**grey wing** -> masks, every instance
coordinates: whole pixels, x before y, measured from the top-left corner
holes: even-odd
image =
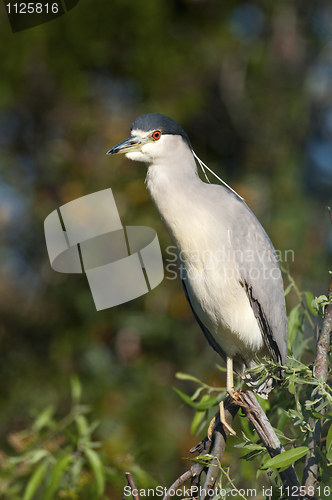
[[[237,220],[233,220],[233,229],[231,239],[240,273],[243,287],[244,286],[267,347],[274,361],[286,364],[287,354],[287,322],[283,283],[278,259],[272,243],[258,220],[245,203],[237,199],[235,203],[239,204],[233,212],[238,214]]]
[[[195,311],[191,303],[184,280],[182,278],[181,280],[186,298],[190,306],[195,318],[203,332],[211,347],[221,356],[224,361],[226,361],[226,356],[224,352],[218,343],[213,336],[200,320]]]

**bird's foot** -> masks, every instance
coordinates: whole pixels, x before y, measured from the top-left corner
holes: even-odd
[[[239,406],[243,408],[244,406],[248,411],[249,409],[249,407],[244,398],[242,394],[243,394],[241,389],[240,389],[236,391],[227,391],[229,398],[226,403],[230,404],[234,404]]]
[[[240,389],[235,391],[234,389],[231,389],[226,391],[232,403],[234,403],[241,404],[241,403],[245,404],[242,395],[242,390]]]
[[[234,436],[236,436],[236,432],[234,430],[227,422],[225,416],[224,405],[222,400],[219,404],[219,414],[220,422],[228,432]],[[213,417],[213,418],[210,422],[207,433],[207,436],[210,441],[212,440],[213,432],[216,425],[218,415],[217,415]]]
[[[222,400],[219,404],[219,411],[220,421],[227,431],[234,436],[236,436],[236,432],[234,430],[227,422],[225,417],[224,404]]]
[[[214,416],[210,422],[207,433],[207,436],[210,441],[212,440],[212,437],[216,421],[216,416]]]
[[[237,393],[240,391],[234,391],[234,388],[229,388],[228,390],[227,388],[227,393],[229,397],[233,400],[236,400],[237,398]]]

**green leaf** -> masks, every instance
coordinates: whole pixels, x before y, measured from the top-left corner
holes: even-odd
[[[245,443],[243,444],[242,442],[242,447],[240,443],[240,445],[236,445],[233,447],[237,447],[245,449],[243,450],[254,451],[266,451],[266,449],[264,446],[255,444],[254,443],[250,444]]]
[[[40,464],[38,468],[34,471],[33,475],[30,478],[26,486],[23,498],[23,500],[28,500],[32,499],[35,493],[45,477],[45,474],[48,466],[48,462],[44,460],[44,462]]]
[[[175,377],[181,380],[189,380],[197,383],[201,385],[202,385],[202,382],[197,378],[191,375],[180,372],[177,372]]]
[[[105,477],[103,467],[103,465],[99,456],[95,451],[89,448],[85,448],[84,452],[88,460],[95,477],[97,488],[97,493],[98,497],[102,495],[104,491],[105,487]]]
[[[315,299],[313,299],[312,307],[317,308],[319,304],[321,304],[328,301],[326,295],[320,295],[319,297],[315,297]]]
[[[242,432],[243,438],[246,440],[254,441],[255,437],[251,430],[249,423],[246,417],[242,417],[242,415],[240,420],[243,431]]]
[[[46,456],[50,455],[50,452],[48,450],[42,449],[36,449],[38,450],[33,450],[33,451],[29,453],[29,458],[28,460],[29,464],[34,464],[41,460],[41,459],[46,457]]]
[[[296,374],[293,374],[289,377],[288,382],[288,389],[290,393],[294,395],[295,393],[295,389],[294,382],[296,378]]]
[[[50,423],[54,413],[55,409],[54,405],[50,405],[45,409],[43,410],[41,414],[37,417],[33,424],[32,429],[35,431],[39,431]]]
[[[254,451],[252,451],[243,456],[240,457],[240,459],[248,461],[250,461],[257,457],[266,451],[266,449],[262,450]]]
[[[58,488],[63,475],[66,471],[70,462],[71,462],[73,458],[71,454],[66,454],[59,459],[53,467],[51,473],[49,482],[47,487],[45,493],[43,500],[52,500],[54,495]]]
[[[202,387],[198,387],[195,392],[191,397],[191,401],[192,399],[193,401],[198,398],[201,393],[204,389],[204,387],[200,386]]]
[[[330,462],[332,459],[332,447],[327,454],[326,457]]]
[[[77,413],[87,413],[91,412],[92,408],[92,406],[90,405],[77,405],[76,408]]]
[[[191,427],[191,433],[192,435],[196,433],[198,434],[203,428],[207,421],[207,415],[208,415],[207,411],[197,411],[194,416]]]
[[[280,430],[283,430],[285,428],[289,421],[289,417],[282,408],[279,408],[278,411],[278,426]],[[277,434],[278,436],[280,440],[280,435]],[[277,433],[277,430],[275,428],[276,432]]]
[[[332,425],[331,423],[326,439],[326,449],[328,453],[331,448],[332,450],[331,444],[332,446]]]
[[[288,293],[289,294],[293,287],[293,285],[291,282],[287,287],[284,292],[284,296],[287,297]]]
[[[286,437],[283,432],[279,429],[275,428],[273,428],[277,436],[280,440],[283,440],[290,441],[290,438]]]
[[[320,402],[321,398],[317,398],[319,399],[315,399],[311,401],[308,398],[306,402],[305,401],[305,406],[307,410],[310,410],[310,406],[314,406],[318,403]]]
[[[299,311],[298,307],[294,307],[296,308],[293,308],[289,315],[288,320],[288,330],[287,337],[290,344],[292,345],[295,339],[296,335],[298,329],[300,324],[299,319]]]
[[[316,310],[318,314],[319,315],[323,316],[324,314],[325,307],[331,303],[331,301],[324,295],[320,295],[322,296],[317,297],[313,300],[311,304],[312,308]]]
[[[305,384],[312,385],[317,385],[317,382],[314,380],[307,378],[306,379],[299,377],[296,378],[296,383],[300,385],[307,385]]]
[[[192,422],[191,429],[191,434],[194,434],[198,428],[200,424],[204,418],[206,414],[206,410],[197,410],[195,414]],[[201,403],[206,401],[210,399],[208,394],[204,394],[201,399]]]
[[[305,291],[304,293],[306,297],[307,304],[309,308],[310,312],[316,316],[317,316],[317,311],[312,307],[312,303],[314,299],[313,294],[309,291]]]
[[[90,425],[88,429],[88,431],[90,435],[97,429],[100,424],[100,421],[98,420],[94,420],[96,421],[93,421]]]
[[[216,459],[216,457],[210,454],[206,454],[204,455],[200,455],[196,457],[182,457],[183,460],[187,460],[188,461],[205,465],[206,467],[215,466],[215,465],[212,461]]]
[[[102,446],[102,442],[96,441],[91,442],[91,441],[86,445],[90,447],[88,448],[101,448]]]
[[[82,415],[78,415],[75,419],[77,428],[79,433],[79,436],[82,437],[87,437],[89,434],[89,427],[87,419]]]
[[[71,396],[74,404],[77,404],[80,400],[82,392],[82,387],[79,379],[77,375],[73,375],[70,379],[71,389]]]
[[[303,415],[295,410],[291,409],[288,410],[290,411],[286,411],[286,413],[292,420],[297,421],[303,421]]]
[[[142,487],[152,487],[156,488],[159,484],[155,479],[139,466],[138,465],[133,463],[131,466],[131,471],[133,476]],[[104,470],[106,475],[108,470],[110,469],[105,467]],[[117,473],[117,479],[118,477],[118,471]],[[106,497],[105,499],[102,500],[106,500]]]
[[[220,402],[222,395],[213,396],[209,397],[209,400],[207,401],[200,402],[196,403],[192,401],[190,397],[178,389],[174,387],[173,389],[174,389],[184,402],[198,410],[205,410],[211,407],[216,405]]]
[[[296,342],[297,343],[292,346],[293,348],[293,354],[295,358],[299,358],[302,354],[307,345],[311,340],[311,338],[310,338],[302,340],[300,343]]]
[[[279,454],[276,456],[267,460],[262,466],[263,469],[270,468],[276,468],[287,467],[293,464],[293,463],[301,458],[309,452],[309,448],[305,446],[301,446],[303,447],[294,448]]]

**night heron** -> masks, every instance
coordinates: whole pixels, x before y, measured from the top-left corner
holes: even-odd
[[[256,367],[257,361],[268,355],[281,366],[286,364],[286,312],[282,278],[276,252],[264,229],[241,197],[229,187],[203,182],[198,175],[196,159],[204,171],[207,167],[195,154],[186,133],[174,120],[153,112],[139,117],[131,125],[131,137],[110,149],[107,154],[124,153],[128,159],[147,163],[146,186],[175,247],[184,291],[194,315],[209,343],[226,362],[227,370],[226,383],[228,394],[234,395],[233,368],[257,394],[266,399],[273,386],[273,378],[258,379],[254,373],[247,373],[245,369]],[[281,368],[278,376],[283,376]]]

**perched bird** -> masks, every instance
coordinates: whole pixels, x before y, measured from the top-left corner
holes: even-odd
[[[195,317],[210,344],[227,363],[227,392],[234,396],[233,368],[257,394],[265,398],[273,387],[273,378],[257,381],[255,374],[246,374],[246,369],[256,366],[256,361],[267,355],[284,366],[286,362],[286,312],[283,285],[279,264],[273,245],[260,223],[241,197],[229,187],[203,182],[198,175],[196,159],[203,168],[209,168],[195,155],[186,132],[173,120],[163,115],[154,113],[139,116],[131,125],[131,137],[110,149],[107,154],[124,153],[128,159],[147,163],[146,187],[175,247],[180,274],[185,294]]]

